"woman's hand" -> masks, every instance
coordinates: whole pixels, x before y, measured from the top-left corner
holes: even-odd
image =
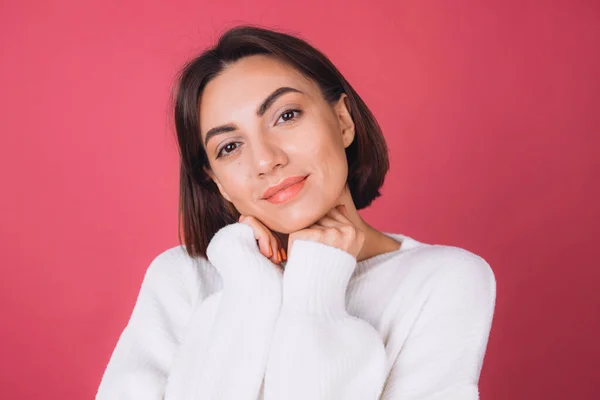
[[[262,254],[276,264],[281,264],[281,262],[287,260],[287,254],[279,241],[265,225],[253,216],[247,216],[241,215],[238,222],[248,225],[253,228],[255,238],[258,242],[259,249]]]
[[[293,241],[298,239],[314,241],[329,245],[347,252],[356,258],[364,245],[365,235],[363,231],[358,229],[347,217],[346,209],[344,205],[338,205],[329,211],[324,217],[308,228],[290,234],[288,241],[288,249],[291,253]]]

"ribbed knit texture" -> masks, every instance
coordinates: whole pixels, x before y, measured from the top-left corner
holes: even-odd
[[[154,259],[147,270],[132,314],[113,351],[99,386],[96,400],[230,400],[317,400],[375,399],[478,400],[478,383],[493,317],[497,284],[489,264],[478,255],[457,247],[422,243],[402,234],[386,234],[402,243],[401,249],[358,262],[348,253],[325,244],[303,240],[295,241],[283,273],[260,253],[250,227],[237,223],[222,228],[209,243],[208,260],[190,258],[181,245],[167,250]]]

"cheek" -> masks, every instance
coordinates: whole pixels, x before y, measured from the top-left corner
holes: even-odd
[[[222,187],[226,194],[230,197],[231,201],[236,207],[239,210],[246,208],[248,208],[243,205],[254,197],[253,188],[251,184],[252,181],[248,175],[240,172],[246,170],[245,168],[237,167],[226,171],[222,171],[219,177]]]
[[[319,136],[319,140],[315,140],[308,153],[312,159],[314,165],[315,165],[322,171],[324,178],[336,180],[345,178],[347,174],[347,163],[344,146],[341,140],[336,140],[335,133],[329,132],[322,132]]]
[[[343,150],[343,144],[341,140],[341,134],[337,131],[335,126],[332,126],[330,122],[325,120],[319,120],[306,125],[301,128],[299,137],[294,139],[296,144],[303,154],[316,160],[325,160],[331,157],[339,158],[340,150]]]

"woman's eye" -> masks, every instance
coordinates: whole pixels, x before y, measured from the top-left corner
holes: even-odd
[[[217,158],[224,157],[226,157],[233,153],[237,148],[238,142],[232,142],[225,145],[219,150]]]
[[[283,120],[283,123],[288,123],[296,120],[298,117],[302,112],[303,111],[295,109],[291,109],[283,112],[280,116],[278,120]],[[294,113],[296,113],[296,117],[295,115]]]

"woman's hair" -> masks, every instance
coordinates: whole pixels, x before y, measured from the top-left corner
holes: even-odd
[[[216,185],[203,168],[211,168],[201,140],[198,101],[205,86],[229,65],[244,57],[259,54],[271,56],[292,67],[317,84],[324,99],[332,105],[342,93],[346,93],[349,103],[349,111],[355,125],[355,139],[345,150],[348,164],[348,183],[350,192],[357,209],[362,209],[370,205],[380,194],[379,190],[389,167],[387,147],[379,125],[370,110],[352,87],[327,57],[302,39],[291,35],[255,26],[243,25],[229,29],[222,35],[215,46],[206,50],[184,65],[176,80],[173,93],[174,119],[180,157],[179,234],[180,244],[182,231],[187,253],[192,257],[202,256],[206,259],[206,250],[211,239],[218,230],[229,224],[237,222],[240,215],[232,204],[221,195]]]

